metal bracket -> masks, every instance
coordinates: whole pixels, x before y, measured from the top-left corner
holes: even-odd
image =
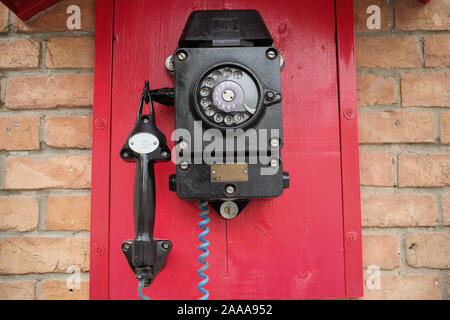
[[[168,260],[166,259],[172,248],[172,242],[168,240],[152,239],[150,243],[150,251],[156,252],[154,264],[151,268],[136,268],[133,263],[134,240],[127,240],[122,243],[122,250],[131,268],[136,275],[136,278],[140,279],[144,278],[145,280],[144,286],[149,286],[152,282],[155,277],[165,266]]]

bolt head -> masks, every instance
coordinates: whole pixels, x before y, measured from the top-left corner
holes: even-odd
[[[270,162],[270,166],[273,167],[277,167],[279,165],[279,161],[276,159],[272,159]]]
[[[170,248],[170,243],[168,242],[163,242],[162,244],[162,248],[166,250]]]
[[[161,152],[161,156],[164,158],[167,158],[168,157],[168,153],[166,151],[162,151],[164,152]]]
[[[354,110],[351,108],[346,108],[344,111],[344,116],[345,118],[350,120],[354,118],[355,114]]]
[[[180,168],[183,170],[187,170],[189,168],[189,164],[187,162],[183,162],[180,164]]]
[[[104,129],[106,125],[106,120],[104,118],[100,117],[95,120],[95,125],[97,129]]]
[[[277,138],[272,138],[270,141],[270,143],[271,147],[276,148],[279,146],[279,139]]]
[[[268,91],[265,95],[265,98],[270,101],[274,99],[275,95],[272,91]]]
[[[230,195],[234,194],[236,189],[235,188],[234,186],[230,185],[228,185],[227,187],[226,185],[225,192]]]
[[[277,56],[277,54],[275,50],[274,49],[271,49],[267,50],[266,54],[268,58],[272,60],[276,58]]]
[[[166,69],[170,71],[174,71],[173,58],[171,55],[167,57],[165,63]]]
[[[178,144],[180,149],[183,150],[187,149],[188,147],[188,142],[184,140],[182,141]]]
[[[182,51],[177,54],[177,58],[181,61],[185,60],[187,58],[187,54],[183,51]]]

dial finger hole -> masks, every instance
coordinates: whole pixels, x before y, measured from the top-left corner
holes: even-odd
[[[214,79],[209,77],[209,79],[208,77],[205,81],[205,84],[208,86],[212,86],[210,87],[214,86],[215,81],[214,80]]]
[[[205,87],[202,87],[200,90],[200,95],[204,97],[208,96],[210,92],[209,88]]]
[[[208,107],[211,103],[211,101],[209,99],[203,98],[200,102],[203,107]]]
[[[214,120],[215,122],[219,123],[223,121],[223,115],[218,113],[216,115],[215,113]]]
[[[225,124],[230,125],[233,123],[233,117],[228,115],[228,117],[227,115],[224,119]]]
[[[212,107],[208,107],[205,111],[205,114],[208,116],[213,116],[215,113],[214,109]]]

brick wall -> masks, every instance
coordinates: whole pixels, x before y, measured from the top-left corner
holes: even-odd
[[[381,289],[369,289],[372,278],[368,272],[365,297],[369,299],[448,299],[450,259],[450,0],[433,0],[425,6],[416,0],[354,0],[358,78],[359,130],[360,144],[364,267],[377,266],[381,269]],[[90,187],[90,162],[95,10],[95,2],[90,0],[75,0],[61,2],[25,25],[0,5],[0,276],[0,299],[88,299]],[[69,4],[78,4],[82,11],[82,31],[68,31],[66,27],[66,9]],[[381,30],[368,31],[366,27],[366,7],[375,3],[381,7]],[[82,281],[80,290],[66,288],[67,269],[74,265],[80,268]]]
[[[95,1],[90,0],[62,1],[24,25],[0,3],[0,214],[0,299],[88,299],[89,246],[91,157],[94,45]],[[69,31],[66,25],[67,16],[66,9],[71,3],[81,7],[81,30]],[[69,289],[66,284],[71,266],[78,266],[80,273],[81,287]]]
[[[358,83],[359,125],[364,267],[375,265],[381,267],[381,290],[371,289],[365,285],[365,297],[379,299],[447,299],[450,263],[450,145],[450,0],[433,0],[425,5],[416,0],[354,0]],[[381,8],[381,30],[368,30],[366,23],[368,6],[374,4]]]

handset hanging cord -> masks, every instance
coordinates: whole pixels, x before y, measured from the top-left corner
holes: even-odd
[[[146,297],[143,293],[143,290],[145,279],[140,279],[139,282],[138,289],[138,293],[139,297],[143,300],[151,300],[147,295]]]
[[[152,124],[157,125],[155,124],[154,107],[153,100],[151,95],[149,86],[149,82],[150,81],[146,80],[143,92],[141,95],[137,116],[137,121],[139,121],[139,120],[142,115],[144,100],[146,104],[149,104],[150,111],[149,115],[151,115]]]
[[[198,261],[204,265],[198,269],[198,273],[204,280],[200,281],[197,287],[204,295],[198,299],[201,300],[207,300],[209,296],[209,293],[203,286],[207,284],[210,278],[203,272],[209,267],[209,263],[204,259],[209,256],[209,251],[207,248],[209,245],[209,241],[204,238],[209,232],[209,228],[206,226],[210,221],[208,216],[209,210],[207,206],[208,202],[206,201],[199,201],[198,205],[201,211],[199,215],[203,220],[199,222],[199,226],[204,231],[199,234],[198,238],[203,243],[198,247],[203,253],[198,257]]]

